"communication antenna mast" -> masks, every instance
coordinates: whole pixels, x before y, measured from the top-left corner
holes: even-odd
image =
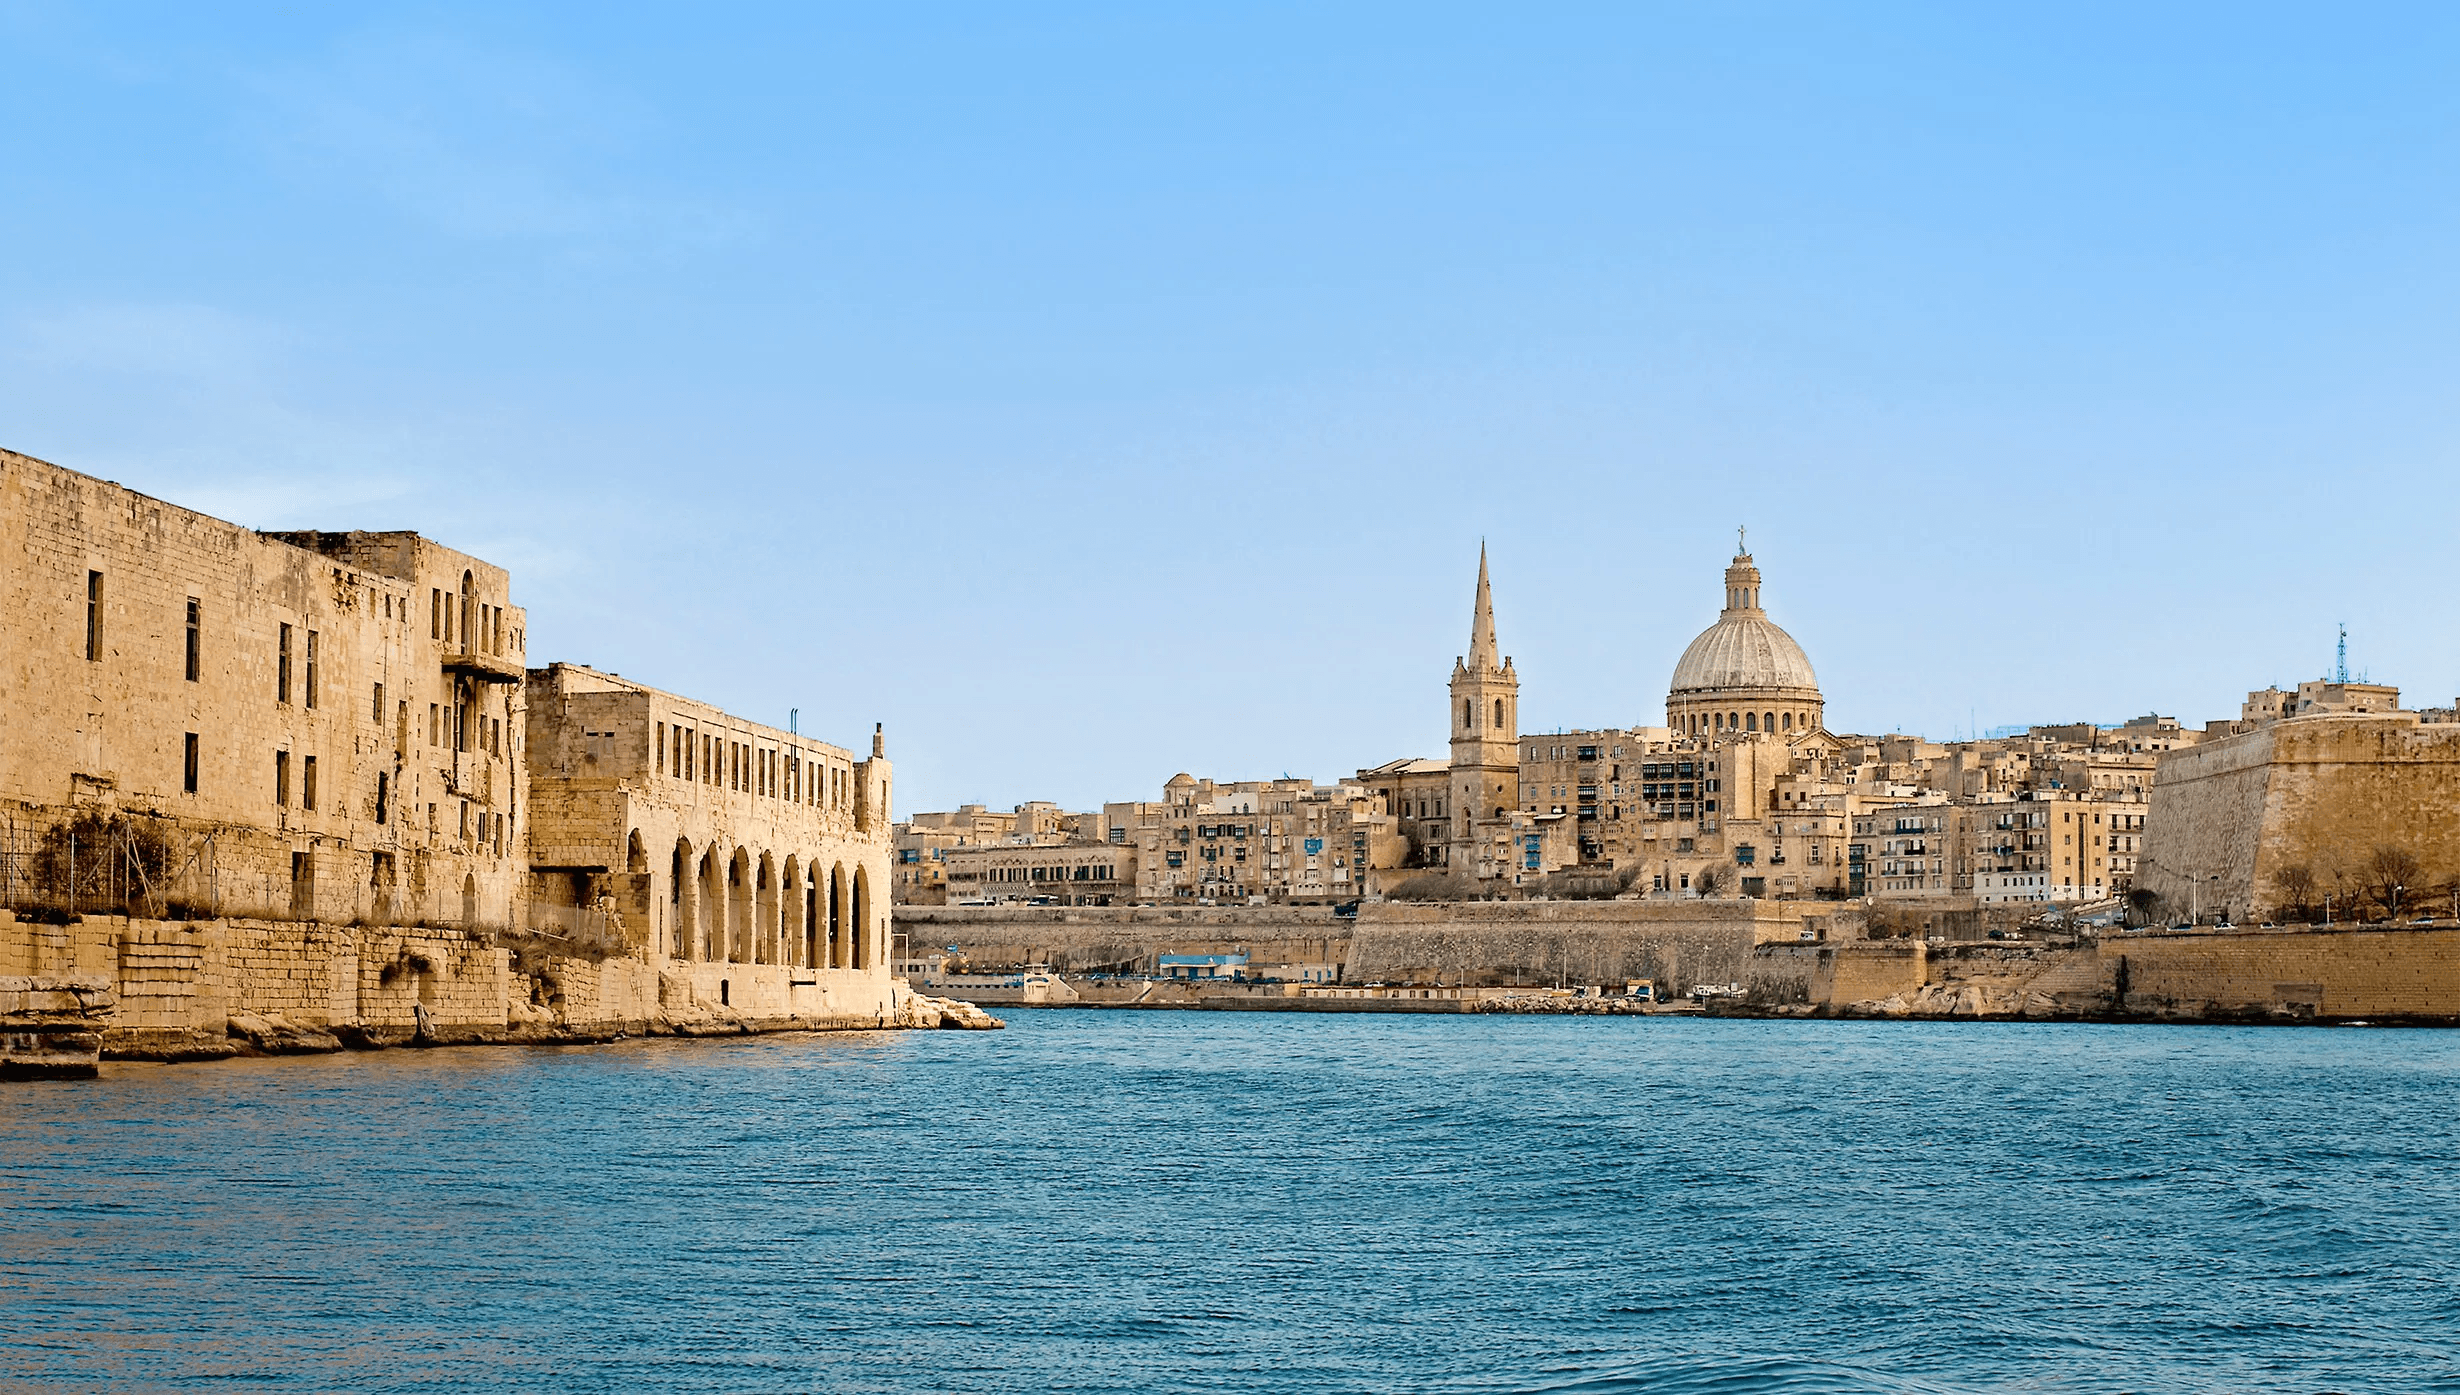
[[[2346,659],[2346,625],[2343,621],[2339,626],[2339,635],[2335,674],[2335,682],[2345,684],[2349,681]]]

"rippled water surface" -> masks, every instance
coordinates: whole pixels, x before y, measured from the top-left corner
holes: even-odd
[[[0,1389],[1177,1391],[1483,1391],[2460,1390],[2460,1176],[2453,1163],[2460,1035],[2414,1032],[1015,1011],[1007,1033],[863,1034],[542,1050],[475,1048],[175,1067],[112,1067],[101,1081],[0,1087]]]

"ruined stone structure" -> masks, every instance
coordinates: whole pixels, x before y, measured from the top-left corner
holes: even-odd
[[[728,715],[715,708],[578,665],[556,664],[532,673],[529,688],[533,800],[530,903],[535,928],[586,927],[592,914],[604,915],[629,952],[688,972],[708,996],[732,997],[738,966],[775,966],[795,1002],[870,992],[887,965],[890,767],[876,736],[869,756]]]
[[[889,768],[876,730],[868,758],[581,667],[529,667],[525,618],[505,570],[409,532],[255,532],[12,452],[0,451],[0,858],[0,956],[45,974],[46,943],[94,940],[80,925],[117,918],[108,953],[87,946],[80,972],[118,975],[119,1029],[209,1030],[212,1007],[162,1008],[155,985],[223,984],[218,1001],[249,1002],[304,974],[325,984],[290,1009],[305,1022],[378,1034],[417,1016],[419,976],[444,965],[515,967],[448,974],[470,1001],[426,1003],[430,1018],[501,1033],[536,1011],[630,1021],[880,1022],[891,1017],[887,914]]]
[[[13,453],[0,452],[0,703],[9,718],[0,746],[0,795],[12,816],[0,897],[126,900],[133,880],[138,897],[290,919],[379,920],[498,926],[513,922],[521,867],[523,611],[510,604],[505,571],[410,533],[261,534]],[[43,836],[83,811],[102,838],[72,877],[63,845],[45,855]]]

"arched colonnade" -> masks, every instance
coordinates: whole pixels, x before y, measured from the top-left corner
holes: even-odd
[[[745,848],[695,847],[688,838],[678,838],[670,863],[663,950],[669,957],[685,961],[780,964],[805,968],[873,969],[886,962],[879,934],[870,926],[877,913],[867,868],[796,855],[753,854]]]

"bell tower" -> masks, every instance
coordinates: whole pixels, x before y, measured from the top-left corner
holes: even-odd
[[[1449,821],[1453,851],[1447,861],[1457,869],[1471,866],[1477,822],[1505,816],[1518,803],[1517,676],[1509,656],[1498,657],[1487,561],[1482,543],[1469,650],[1465,658],[1457,658],[1450,685],[1451,760]]]

